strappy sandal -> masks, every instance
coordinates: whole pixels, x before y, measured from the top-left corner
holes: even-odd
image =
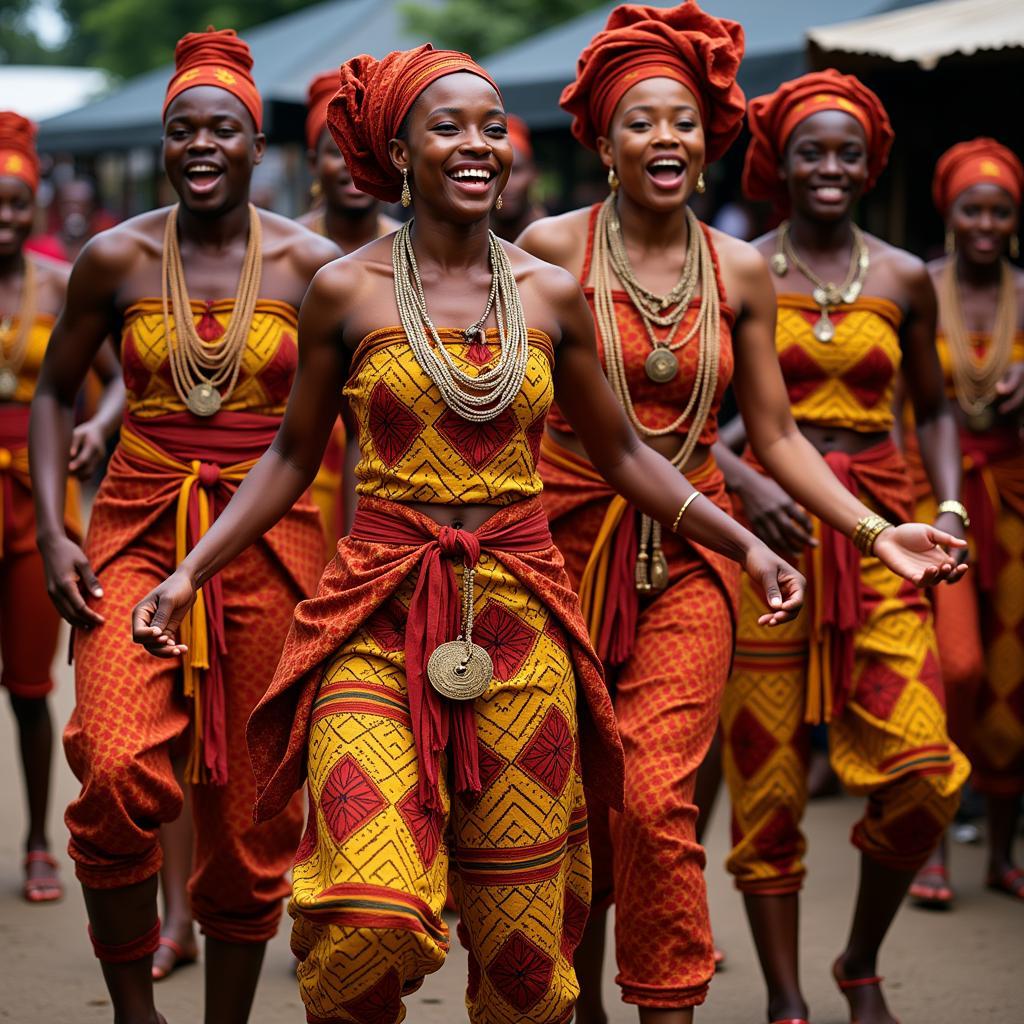
[[[949,884],[947,869],[942,864],[934,864],[925,867],[918,873],[909,888],[908,893],[914,905],[923,908],[945,910],[951,908],[955,895]]]
[[[160,935],[159,946],[170,950],[174,956],[174,960],[169,968],[165,970],[154,964],[152,968],[152,977],[154,982],[164,980],[172,974],[179,968],[196,962],[197,956],[188,954],[180,944],[170,937]]]
[[[63,887],[57,874],[58,862],[48,851],[40,850],[32,850],[27,852],[24,860],[26,875],[23,885],[23,898],[30,903],[40,903],[57,901],[63,897],[64,893]],[[30,866],[37,863],[42,863],[51,869],[52,874],[38,877],[28,877],[27,873]]]
[[[833,977],[840,991],[845,995],[851,990],[871,986],[881,986],[884,979],[882,976],[876,976],[848,979],[840,976],[838,970],[842,959],[841,957],[833,963],[832,971]],[[859,1024],[857,1018],[851,1017],[850,1024]]]
[[[989,873],[986,880],[986,887],[991,890],[1003,893],[1019,900],[1024,900],[1024,868],[1010,868],[998,874]]]
[[[770,1022],[770,1024],[809,1024],[808,1020],[804,1018],[784,1018],[786,1019],[781,1019]]]
[[[713,949],[714,969],[716,973],[724,969],[726,964],[727,957],[725,952],[716,946]]]

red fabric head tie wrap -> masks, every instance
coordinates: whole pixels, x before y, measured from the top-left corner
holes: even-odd
[[[308,150],[315,151],[322,133],[327,124],[327,116],[328,104],[338,90],[339,82],[339,72],[335,69],[317,75],[309,84],[307,102],[307,113],[305,129]]]
[[[28,185],[34,195],[39,183],[39,163],[35,146],[36,128],[32,122],[11,111],[0,111],[0,176],[10,176],[18,178]]]
[[[736,80],[745,45],[742,26],[730,20],[716,18],[702,11],[694,1],[669,8],[622,4],[612,11],[604,29],[594,37],[578,59],[576,80],[564,89],[559,104],[574,117],[572,133],[583,145],[595,150],[599,136],[607,136],[616,107],[629,89],[645,79],[664,77],[680,82],[696,96],[700,108],[708,163],[720,158],[740,132],[745,108],[745,97]]]
[[[933,181],[933,199],[941,215],[945,218],[957,197],[968,188],[980,184],[997,185],[1008,193],[1015,205],[1019,206],[1024,188],[1024,168],[1016,155],[1004,146],[992,139],[982,137],[954,145],[941,156],[936,166]]]
[[[529,128],[523,119],[515,115],[510,114],[507,118],[508,132],[508,137],[514,149],[529,161],[533,159],[533,150]]]
[[[175,51],[175,74],[168,86],[163,107],[164,118],[171,102],[180,94],[190,88],[201,86],[211,86],[223,89],[239,99],[252,116],[257,131],[262,131],[262,102],[251,73],[253,61],[248,45],[236,35],[234,29],[216,30],[211,27],[205,32],[187,34],[178,41]]]
[[[417,98],[437,79],[453,73],[471,73],[485,80],[500,97],[500,91],[491,77],[468,55],[456,51],[436,50],[428,43],[415,49],[392,52],[379,61],[367,55],[359,55],[340,67],[340,87],[328,106],[327,125],[345,160],[357,188],[386,202],[398,202],[401,192],[401,176],[390,160],[389,147]]]
[[[827,110],[837,110],[850,115],[861,125],[867,141],[868,176],[865,192],[873,187],[886,166],[894,135],[887,113],[878,96],[855,77],[828,69],[805,75],[782,84],[776,92],[751,99],[748,110],[748,124],[752,137],[746,155],[742,181],[744,192],[749,199],[771,201],[781,211],[788,207],[786,184],[778,175],[788,140],[799,123],[814,114]]]

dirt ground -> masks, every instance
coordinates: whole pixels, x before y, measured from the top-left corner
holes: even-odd
[[[981,847],[954,846],[953,863],[959,900],[953,913],[933,913],[907,907],[898,919],[884,951],[881,969],[887,976],[891,1005],[904,1024],[942,1024],[965,1021],[1013,1024],[1024,1021],[1024,906],[982,888],[983,863]],[[69,894],[60,905],[29,906],[20,897],[23,812],[12,719],[6,709],[0,713],[0,741],[6,782],[0,794],[0,1021],[33,1024],[46,1021],[100,1024],[113,1019],[99,970],[88,944],[84,910],[64,848],[67,839],[60,813],[76,789],[60,750],[55,754],[56,784],[51,828]],[[802,971],[815,1024],[847,1024],[844,1005],[827,972],[849,919],[857,858],[848,843],[849,827],[860,811],[857,800],[835,799],[812,804],[808,818],[810,876],[804,898]],[[702,1024],[760,1024],[766,1019],[763,989],[739,898],[722,867],[727,845],[727,811],[723,800],[714,817],[709,844],[708,884],[717,940],[728,954],[727,968],[714,981],[709,999],[697,1015]],[[269,948],[252,1024],[299,1024],[303,1019],[284,928]],[[466,959],[455,942],[447,966],[408,1001],[411,1024],[445,1024],[465,1019],[462,997]],[[193,965],[158,986],[158,1005],[170,1024],[201,1021],[202,973]],[[611,1024],[636,1021],[635,1010],[618,1002],[613,959],[608,955],[605,986]],[[61,669],[53,708],[60,727],[68,719],[73,697],[69,670]]]

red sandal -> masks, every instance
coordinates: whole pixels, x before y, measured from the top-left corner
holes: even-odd
[[[989,874],[986,880],[986,887],[991,890],[1003,893],[1019,900],[1024,900],[1024,869],[1018,868],[1010,868],[998,874]]]
[[[913,904],[922,908],[947,910],[951,908],[955,895],[949,884],[947,869],[942,864],[933,864],[925,867],[917,874],[908,891]]]
[[[770,1022],[770,1024],[810,1024],[805,1018],[787,1018]]]
[[[26,877],[23,884],[23,895],[25,900],[31,903],[40,903],[57,901],[63,897],[64,893],[63,887],[57,875],[58,862],[47,850],[32,850],[27,852],[23,862],[26,870]],[[29,866],[37,863],[43,863],[52,870],[52,874],[39,877],[27,877],[27,871]]]
[[[159,946],[169,949],[175,957],[171,965],[166,971],[154,964],[151,970],[153,981],[161,981],[168,977],[179,968],[196,962],[197,956],[187,954],[184,949],[179,943],[167,936],[159,936]]]
[[[834,962],[832,969],[833,977],[838,987],[843,994],[855,989],[871,986],[881,986],[884,979],[882,976],[875,976],[849,979],[839,976],[838,969],[842,958],[841,957]],[[858,1024],[857,1018],[851,1018],[850,1024]]]

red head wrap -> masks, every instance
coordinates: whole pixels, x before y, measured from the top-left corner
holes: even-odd
[[[523,155],[524,159],[533,160],[533,150],[529,128],[523,119],[515,115],[507,115],[508,137],[514,149]]]
[[[615,109],[627,91],[642,80],[664,76],[681,83],[695,95],[699,103],[709,163],[720,157],[740,133],[745,106],[744,94],[735,81],[745,46],[743,29],[738,23],[714,17],[702,11],[693,1],[669,8],[622,4],[612,11],[604,28],[590,42],[578,59],[576,80],[563,90],[559,104],[574,117],[572,133],[584,145],[595,150],[598,137],[607,135]]]
[[[936,166],[933,181],[933,199],[940,213],[945,218],[958,195],[969,187],[979,184],[991,184],[999,186],[1009,194],[1015,205],[1019,205],[1024,191],[1024,167],[1014,153],[993,139],[981,137],[954,145],[941,156]]]
[[[338,90],[339,84],[339,73],[336,69],[318,74],[309,84],[307,103],[307,114],[305,128],[307,147],[311,150],[316,150],[320,137],[327,123],[327,114],[328,104]]]
[[[468,72],[484,79],[500,95],[500,91],[490,76],[468,55],[456,51],[436,50],[428,43],[411,50],[391,52],[379,61],[365,54],[352,58],[340,67],[340,87],[328,106],[327,125],[345,160],[357,188],[387,202],[397,202],[401,192],[401,176],[390,160],[389,147],[417,98],[437,79],[453,73]]]
[[[223,89],[237,97],[251,114],[257,131],[262,131],[262,102],[251,74],[253,60],[248,46],[232,29],[216,30],[211,27],[204,32],[187,34],[178,41],[175,51],[175,74],[168,86],[163,107],[164,117],[171,102],[181,93],[190,88],[201,86],[212,86]]]
[[[39,183],[39,164],[35,144],[36,128],[32,122],[11,111],[0,111],[0,176],[13,176],[25,182],[34,195]]]
[[[866,191],[874,186],[885,167],[894,136],[887,113],[878,96],[855,77],[828,70],[810,73],[782,84],[774,93],[752,99],[748,109],[748,123],[752,136],[746,156],[742,182],[744,192],[751,199],[772,201],[780,210],[789,206],[785,182],[779,178],[779,169],[788,140],[799,123],[822,110],[838,110],[854,117],[864,130],[867,145],[868,175]]]

